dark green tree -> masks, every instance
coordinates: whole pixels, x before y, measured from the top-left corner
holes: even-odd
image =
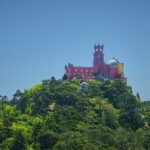
[[[47,130],[48,131],[41,130],[41,131],[38,136],[38,141],[40,144],[40,148],[41,150],[52,149],[52,148],[56,143],[59,139],[59,136],[55,133],[53,131]]]

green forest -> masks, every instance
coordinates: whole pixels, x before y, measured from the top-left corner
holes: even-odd
[[[44,80],[31,88],[24,91],[17,90],[14,94],[12,99],[8,100],[7,96],[0,96],[0,150],[150,150],[150,101],[142,101],[139,94],[135,95],[133,94],[131,86],[127,86],[127,84],[121,80],[105,81],[86,80],[86,81],[81,80],[63,81],[57,80],[53,77],[49,80]],[[86,88],[81,86],[85,84]]]

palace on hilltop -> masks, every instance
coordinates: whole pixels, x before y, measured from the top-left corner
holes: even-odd
[[[68,66],[65,66],[65,73],[67,77],[68,80],[75,79],[93,79],[102,81],[107,80],[121,79],[125,81],[126,81],[126,78],[124,76],[124,72],[123,63],[121,63],[116,59],[114,58],[107,63],[105,63],[104,59],[104,55],[103,51],[104,49],[104,45],[103,45],[97,44],[99,45],[94,45],[94,55],[93,66],[91,67],[87,67],[75,66],[72,64],[68,63]]]

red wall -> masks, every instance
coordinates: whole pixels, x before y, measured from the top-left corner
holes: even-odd
[[[103,76],[110,74],[112,78],[112,79],[121,78],[120,74],[116,74],[118,73],[118,69],[116,68],[110,68],[110,66],[106,64],[105,63],[103,59],[104,59],[104,54],[102,49],[102,51],[100,50],[95,50],[93,63],[93,67],[75,67],[69,63],[67,68],[67,66],[64,68],[66,68],[66,72],[68,75],[68,79],[72,79],[76,74],[76,76],[78,75],[77,79],[78,78],[82,78],[83,77],[87,79],[91,79],[94,73],[98,73],[99,71],[99,64],[100,66],[100,70]]]
[[[116,73],[117,75],[118,69],[116,68],[110,68],[110,73],[112,77],[112,79],[115,79],[116,77]]]
[[[92,67],[72,67],[70,68],[70,72],[69,74],[69,69],[66,70],[68,75],[69,75],[69,79],[73,78],[74,75],[80,75],[85,77],[89,77],[90,78],[94,73],[94,68]]]

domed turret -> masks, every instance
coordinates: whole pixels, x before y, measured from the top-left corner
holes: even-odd
[[[86,82],[82,82],[80,85],[80,91],[84,93],[86,93],[88,90],[88,84]]]
[[[118,62],[119,63],[117,59],[114,58],[108,62],[108,66],[109,65],[112,67],[117,67]]]
[[[116,65],[120,62],[118,60],[113,58],[113,59],[108,62],[108,65]]]

